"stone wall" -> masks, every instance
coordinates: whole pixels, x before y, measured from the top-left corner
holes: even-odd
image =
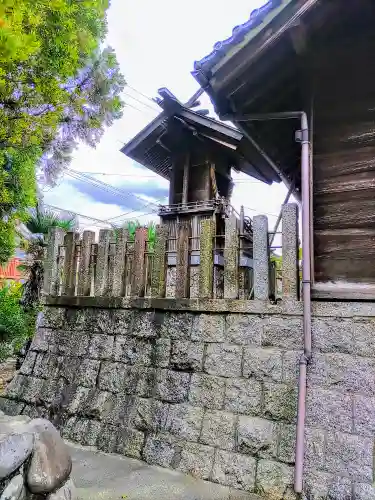
[[[68,439],[109,452],[115,452],[181,471],[240,490],[257,493],[273,499],[294,498],[293,483],[298,361],[303,347],[301,303],[294,302],[277,305],[255,301],[234,301],[235,309],[247,312],[233,313],[229,301],[169,301],[170,311],[150,310],[150,301],[138,302],[138,308],[104,308],[106,298],[102,298],[101,307],[86,307],[96,299],[86,298],[83,308],[68,307],[74,300],[64,297],[55,300],[66,307],[48,307],[21,371],[13,381],[1,406],[6,412],[48,417]],[[305,471],[305,493],[308,498],[360,499],[367,500],[375,498],[373,486],[373,444],[375,425],[375,305],[313,304],[313,361],[308,371],[308,386]]]

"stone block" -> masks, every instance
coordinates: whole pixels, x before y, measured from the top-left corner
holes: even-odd
[[[44,379],[33,377],[25,377],[26,380],[23,381],[21,391],[14,395],[15,399],[20,399],[29,403],[39,403],[40,401],[41,393],[44,381]],[[11,395],[8,385],[7,391],[7,395]],[[16,378],[21,377],[20,375]]]
[[[33,371],[34,375],[41,378],[52,379],[56,378],[62,366],[62,362],[63,358],[56,355],[57,354],[47,353],[38,353],[35,362]],[[74,360],[71,357],[70,360]]]
[[[57,331],[56,329],[53,333],[49,347],[50,351],[56,354],[62,355],[66,355],[74,357],[83,357],[87,355],[90,339],[89,335],[85,333],[77,333],[73,331],[62,331],[64,330]]]
[[[90,392],[90,388],[81,387],[77,387],[71,397],[69,402],[67,406],[67,410],[69,414],[74,415],[80,413],[85,414],[84,409],[86,405],[85,403],[88,397]]]
[[[47,305],[44,309],[39,322],[39,327],[44,328],[59,329],[64,326],[65,321],[65,317],[66,309],[58,307],[48,307]]]
[[[157,374],[156,397],[163,401],[175,403],[187,401],[190,382],[190,373],[176,372],[168,370],[160,370]]]
[[[146,439],[145,445],[143,449],[142,456],[147,463],[164,467],[173,467],[178,466],[179,458],[181,455],[182,447],[174,442],[174,441],[162,435],[149,435]]]
[[[266,383],[264,386],[264,415],[272,420],[283,420],[287,422],[294,422],[297,414],[297,388],[295,385],[275,384]]]
[[[175,404],[170,406],[169,412],[167,420],[166,430],[177,437],[190,441],[197,442],[200,435],[202,424],[204,411],[203,408],[195,407],[185,404]]]
[[[117,443],[116,452],[124,455],[130,457],[139,459],[141,456],[143,446],[145,438],[143,433],[137,430],[131,429],[120,429],[117,436]]]
[[[192,443],[186,443],[183,447],[181,454],[181,459],[177,469],[183,472],[202,479],[209,480],[214,460],[214,448],[208,446]]]
[[[335,391],[322,389],[317,387],[309,387],[307,392],[306,413],[306,425],[314,427],[318,427],[329,430],[337,430],[350,433],[352,429],[352,395],[340,393]]]
[[[64,388],[65,383],[63,379],[59,378],[60,379],[46,379],[43,384],[41,394],[41,400],[46,403],[51,403],[57,400],[60,396]]]
[[[259,346],[261,345],[261,341],[263,329],[263,324],[264,320],[259,316],[246,314],[228,314],[226,318],[226,341],[230,343],[245,345],[254,345]]]
[[[369,437],[374,436],[375,432],[375,398],[368,397],[360,395],[353,395],[354,403],[354,410],[353,414],[354,426],[354,432],[360,435]]]
[[[131,426],[131,423],[134,418],[135,409],[136,403],[136,397],[131,395],[123,394],[116,394],[115,397],[110,397],[106,402],[106,407],[101,410],[103,421],[106,424],[114,425],[118,428],[127,428]]]
[[[58,361],[57,369],[55,368],[56,364],[55,360],[50,360],[52,365],[52,370],[56,370],[54,376],[58,376],[64,379],[69,384],[77,383],[77,375],[79,374],[82,363],[82,359],[65,356],[61,356]]]
[[[52,330],[40,327],[38,327],[35,335],[33,338],[30,348],[31,351],[44,352],[48,351],[50,340],[51,342],[52,336]]]
[[[111,425],[102,425],[100,433],[97,438],[97,447],[98,449],[107,453],[114,453],[117,448],[117,437],[118,433],[116,427]]]
[[[287,351],[283,353],[283,357],[282,364],[283,362],[282,378],[283,383],[297,383],[299,371],[299,363],[301,356],[303,353],[302,349],[299,351]]]
[[[271,316],[264,323],[262,341],[262,346],[267,347],[279,347],[283,349],[291,350],[300,348],[303,349],[303,332],[302,319],[289,317]]]
[[[369,396],[375,395],[375,360],[370,358],[365,358],[338,353],[334,354],[326,354],[316,353],[313,357],[308,372],[308,380],[311,385],[318,385],[327,388],[333,388],[336,390],[341,390],[351,392],[359,392]]]
[[[6,415],[13,416],[19,415],[23,413],[23,410],[25,406],[25,404],[21,402],[15,401],[13,401],[4,397],[0,397],[0,411],[2,411],[6,413]]]
[[[136,394],[142,397],[151,397],[154,395],[157,385],[157,370],[154,368],[138,366],[133,366],[128,368],[127,373],[125,391],[129,394]]]
[[[89,349],[89,357],[94,359],[98,359],[105,360],[112,359],[114,347],[114,337],[110,335],[93,334],[91,338]]]
[[[176,267],[167,266],[166,279],[166,287],[165,294],[166,298],[175,298],[176,294]]]
[[[307,427],[305,430],[305,465],[307,469],[324,469],[324,460],[325,438],[325,434],[323,430],[317,429],[312,429]]]
[[[368,438],[350,434],[346,434],[337,432],[327,434],[325,453],[325,470],[333,474],[349,476],[354,480],[360,482],[371,482],[373,477],[373,438]]]
[[[67,308],[65,312],[64,320],[62,326],[62,328],[70,333],[76,332],[91,331],[90,329],[86,329],[90,315],[89,309],[77,308]]]
[[[62,431],[63,438],[73,441],[78,442],[84,446],[96,446],[97,440],[101,430],[101,423],[95,420],[73,417],[67,421],[67,422]]]
[[[130,365],[138,365],[149,366],[151,363],[151,358],[152,348],[151,344],[144,341],[129,337],[125,336],[116,336],[114,344],[114,360],[120,362]]]
[[[162,337],[165,337],[176,340],[188,340],[191,338],[193,318],[194,317],[192,313],[171,313],[165,312],[159,328],[161,338]]]
[[[225,393],[224,409],[232,412],[253,415],[257,415],[261,413],[262,393],[261,383],[257,381],[239,378],[228,380]]]
[[[114,316],[116,313],[116,311],[109,309],[85,309],[85,330],[92,333],[100,333],[106,335],[114,335],[115,331],[114,326]]]
[[[375,319],[369,319],[358,320],[353,321],[353,349],[354,353],[360,356],[367,357],[375,357]]]
[[[237,436],[237,441],[238,451],[243,454],[250,455],[257,457],[276,457],[277,451],[278,426],[275,422],[255,417],[239,417]]]
[[[85,359],[81,361],[81,365],[78,372],[77,381],[78,384],[87,387],[95,387],[100,367],[100,360]]]
[[[204,364],[204,371],[212,375],[216,375],[230,378],[231,377],[237,377],[241,376],[241,372],[243,349],[243,347],[232,344],[221,344],[208,344],[206,351],[206,356]]]
[[[224,315],[206,314],[204,313],[195,315],[193,320],[191,340],[201,342],[225,342],[225,319]]]
[[[127,367],[121,363],[103,362],[100,371],[98,379],[98,386],[100,390],[112,392],[116,393],[122,391],[125,386],[125,378],[127,374]]]
[[[267,498],[271,498],[274,500],[279,500],[289,498],[294,498],[293,489],[294,468],[278,462],[267,460],[260,460],[257,467],[256,486],[258,493]]]
[[[204,348],[204,344],[195,342],[183,341],[172,341],[171,354],[171,362],[172,368],[176,370],[191,371],[202,371],[203,361]]]
[[[230,451],[234,449],[235,441],[235,429],[236,417],[231,413],[220,411],[206,411],[204,416],[202,430],[200,440],[203,444],[214,446]]]
[[[355,483],[353,487],[353,492],[352,499],[355,500],[375,500],[375,488],[373,484],[361,483]]]
[[[121,335],[125,336],[131,334],[132,330],[132,326],[134,314],[134,310],[115,310],[113,315],[114,329],[114,333],[116,336]]]
[[[295,462],[296,431],[296,425],[283,424],[279,423],[278,426],[278,441],[277,460],[289,464],[294,464]]]
[[[161,368],[167,368],[169,365],[171,349],[171,340],[168,338],[160,338],[156,340],[156,341],[153,347],[152,360],[152,365]]]
[[[225,451],[218,450],[216,454],[213,470],[212,479],[215,482],[235,488],[250,491],[254,490],[255,485],[256,461],[254,458],[236,453],[229,453]]]
[[[24,360],[20,369],[20,373],[24,375],[31,375],[33,371],[34,366],[37,355],[37,353],[30,350],[29,350]]]
[[[137,398],[135,402],[135,407],[133,419],[133,424],[135,428],[146,431],[158,432],[166,430],[168,416],[170,405],[156,400],[143,398]]]
[[[352,499],[352,487],[350,479],[345,477],[339,477],[325,472],[317,471],[307,471],[305,474],[305,484],[304,488],[306,495],[306,497],[312,500],[319,500],[325,498],[335,500],[347,500]]]
[[[109,412],[111,412],[115,404],[115,397],[112,393],[104,391],[100,391],[99,389],[88,389],[88,392],[84,402],[81,403],[79,407],[79,412],[87,417],[100,421],[107,416]]]
[[[246,377],[261,381],[268,381],[281,382],[282,376],[282,351],[277,349],[263,349],[255,347],[245,347],[244,352],[243,375]]]
[[[209,375],[201,374],[192,374],[189,396],[189,402],[193,405],[213,409],[221,409],[223,406],[225,390],[225,379]]]
[[[313,318],[311,327],[312,329],[312,348],[324,352],[338,352],[349,353],[353,352],[353,321],[348,319],[336,318]]]
[[[134,310],[134,314],[132,326],[132,335],[135,336],[145,338],[154,338],[157,336],[157,332],[158,326],[155,321],[155,312],[135,311]]]

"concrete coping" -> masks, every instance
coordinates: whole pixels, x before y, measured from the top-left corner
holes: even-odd
[[[145,298],[111,297],[98,297],[80,296],[76,297],[62,296],[46,296],[43,303],[48,306],[63,307],[116,309],[146,309],[172,311],[183,311],[217,313],[242,313],[262,315],[274,315],[301,316],[303,312],[303,303],[292,299],[280,300],[275,304],[268,301],[260,300],[220,299],[203,299]],[[340,317],[344,318],[359,317],[375,317],[375,303],[365,302],[334,302],[312,301],[312,315],[319,317]]]

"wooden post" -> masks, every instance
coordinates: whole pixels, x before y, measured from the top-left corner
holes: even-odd
[[[189,222],[182,222],[178,224],[177,231],[177,244],[176,267],[176,290],[175,294],[176,298],[185,298],[189,297],[189,241],[191,226]]]
[[[283,205],[282,212],[282,291],[283,297],[288,297],[298,299],[299,295],[299,276],[298,253],[298,206],[294,203]]]
[[[147,236],[147,228],[138,228],[135,233],[134,248],[133,267],[132,272],[131,297],[140,297],[144,296],[144,265],[145,255]]]
[[[123,228],[117,231],[117,239],[115,248],[114,263],[113,271],[112,290],[111,294],[116,297],[124,295],[124,283],[125,261],[126,246],[128,238],[129,233],[127,229]]]
[[[254,299],[268,300],[270,291],[269,266],[269,254],[268,231],[268,220],[266,216],[258,215],[253,218],[253,251],[254,273]]]
[[[59,282],[59,263],[58,265],[59,247],[63,245],[64,239],[64,231],[59,228],[51,228],[49,232],[48,239],[48,243],[45,261],[44,264],[44,280],[43,291],[45,295],[53,295],[57,294],[57,285]]]
[[[69,232],[64,237],[65,256],[64,260],[63,283],[63,295],[71,296],[75,296],[75,290],[77,278],[77,245],[79,242],[79,233]]]
[[[111,230],[105,229],[101,229],[99,233],[99,237],[97,257],[96,263],[95,286],[95,296],[104,296],[107,281],[108,267],[108,258],[110,238],[111,234]]]
[[[224,260],[224,298],[237,299],[239,291],[238,288],[238,277],[239,255],[239,245],[238,224],[236,216],[232,215],[225,220],[225,237]]]
[[[91,270],[91,252],[92,246],[95,242],[95,233],[91,231],[84,231],[81,243],[81,247],[79,265],[78,277],[78,281],[77,296],[89,296],[91,292],[91,279],[92,275]]]
[[[214,265],[213,252],[213,239],[215,231],[215,221],[212,219],[209,219],[200,221],[200,256],[199,279],[199,298],[212,298],[213,286],[213,269]]]
[[[187,204],[188,200],[188,194],[189,180],[190,160],[190,154],[188,153],[187,152],[184,164],[183,175],[183,181],[182,200],[182,204]]]
[[[151,297],[165,297],[166,275],[166,247],[168,235],[168,226],[166,225],[156,226],[156,240],[154,252],[154,256],[152,272],[151,285]]]

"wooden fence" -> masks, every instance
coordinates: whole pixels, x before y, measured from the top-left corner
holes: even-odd
[[[48,295],[83,296],[194,298],[268,299],[277,296],[299,298],[298,241],[298,209],[294,203],[283,206],[282,255],[282,271],[272,263],[270,243],[272,236],[268,229],[268,220],[266,216],[255,216],[253,222],[253,243],[244,249],[239,229],[238,220],[234,215],[225,220],[225,235],[216,236],[214,220],[202,220],[198,252],[191,236],[189,224],[185,222],[178,224],[177,234],[170,235],[168,226],[157,225],[155,242],[147,241],[147,228],[139,228],[131,239],[126,229],[100,231],[98,241],[95,241],[95,232],[85,230],[82,235],[72,232],[66,233],[56,228],[51,230],[45,265],[44,293]],[[221,238],[220,249],[216,245],[217,238]]]

